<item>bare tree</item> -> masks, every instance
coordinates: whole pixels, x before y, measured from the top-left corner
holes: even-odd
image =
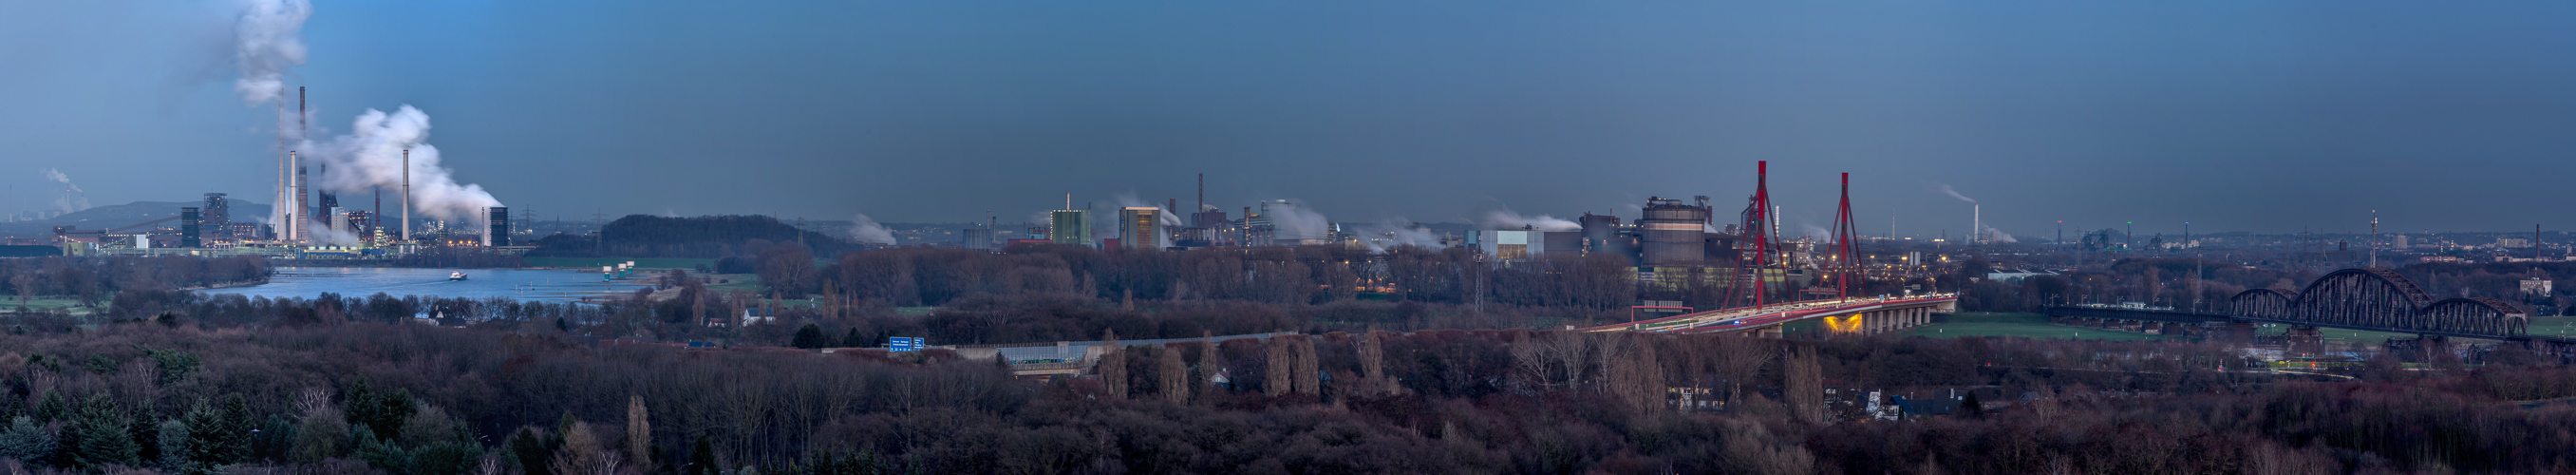
[[[651,431],[648,412],[643,398],[639,395],[631,395],[627,413],[627,438],[626,449],[629,457],[636,461],[634,465],[640,471],[651,471],[653,459],[651,449]]]
[[[1739,402],[1744,382],[1758,376],[1761,370],[1780,354],[1771,340],[1749,337],[1734,337],[1720,336],[1709,338],[1705,345],[1701,345],[1717,374],[1728,381],[1727,401],[1731,404]]]
[[[1102,344],[1103,352],[1097,364],[1097,372],[1109,397],[1123,400],[1128,394],[1126,365],[1123,345],[1119,342],[1114,330],[1105,330]]]
[[[1314,338],[1301,336],[1293,342],[1295,353],[1295,390],[1301,394],[1316,395],[1321,393],[1319,361],[1316,354]]]
[[[1179,351],[1168,344],[1158,344],[1157,349],[1159,365],[1157,371],[1159,379],[1158,389],[1167,401],[1178,403],[1188,401],[1190,394],[1190,375]]]
[[[1295,365],[1294,358],[1287,346],[1286,335],[1275,335],[1265,339],[1266,351],[1264,390],[1265,395],[1275,397],[1285,394],[1293,388],[1293,384],[1290,380]]]

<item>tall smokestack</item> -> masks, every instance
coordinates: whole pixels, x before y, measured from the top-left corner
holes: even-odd
[[[1968,244],[1974,244],[1981,243],[1984,233],[1981,221],[1981,204],[1972,203],[1972,222],[1971,235]]]
[[[403,168],[402,183],[402,199],[401,228],[402,232],[398,240],[405,241],[410,240],[410,226],[409,213],[411,209],[411,189],[410,170],[408,156],[408,149],[404,149],[402,161]]]
[[[272,234],[284,234],[290,231],[283,229],[289,220],[277,212],[284,210],[292,188],[289,162],[285,145],[283,124],[284,114],[282,97],[284,92],[282,83],[279,88],[280,100],[277,101],[277,144],[275,193],[273,197],[272,216],[276,222],[272,224]],[[272,235],[271,240],[280,236]]]
[[[288,229],[288,240],[293,241],[301,240],[304,232],[303,219],[305,218],[302,214],[305,204],[303,175],[299,157],[297,151],[288,151],[288,165],[291,171],[289,190],[293,193],[292,211],[287,212],[285,225]],[[281,203],[280,206],[287,206],[287,203]]]

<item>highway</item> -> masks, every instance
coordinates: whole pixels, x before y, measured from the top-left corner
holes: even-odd
[[[1735,331],[1768,327],[1801,320],[1887,309],[1941,304],[1955,301],[1959,297],[1954,293],[1898,298],[1878,297],[1807,301],[1765,306],[1716,310],[1655,319],[1577,329],[1588,332],[1634,331],[1676,333],[1701,333]]]

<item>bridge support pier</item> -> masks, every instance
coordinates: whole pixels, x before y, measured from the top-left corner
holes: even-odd
[[[2174,335],[2183,335],[2187,333],[2185,326],[2179,323],[2168,323],[2161,324],[2158,334],[2171,336]]]
[[[1779,339],[1784,337],[1781,327],[1777,325],[1765,327],[1747,332],[1753,336],[1759,338]]]
[[[2451,355],[2452,351],[2445,336],[2432,335],[2418,337],[2419,347],[2422,352],[2421,356],[2425,362],[2435,362],[2440,356]]]
[[[2324,353],[2322,334],[2317,327],[2301,326],[2295,326],[2290,329],[2285,336],[2289,352],[2310,355],[2316,355]]]

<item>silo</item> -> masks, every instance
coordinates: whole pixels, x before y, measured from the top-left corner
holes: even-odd
[[[1650,198],[1649,203],[1644,209],[1644,217],[1639,220],[1639,233],[1643,239],[1643,258],[1645,266],[1689,266],[1702,264],[1705,258],[1705,231],[1708,212],[1705,208],[1685,204],[1679,199]]]

